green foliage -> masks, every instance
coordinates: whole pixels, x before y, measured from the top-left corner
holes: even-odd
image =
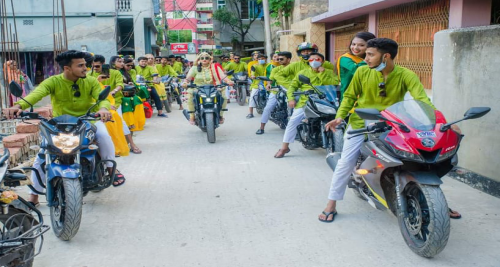
[[[168,36],[169,43],[188,43],[192,42],[192,31],[190,30],[170,30],[167,32]]]

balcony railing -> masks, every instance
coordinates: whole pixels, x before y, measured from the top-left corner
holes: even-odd
[[[132,0],[116,0],[117,6],[117,11],[120,12],[131,12],[132,10]]]
[[[201,3],[199,4],[204,3],[213,3],[213,0],[197,0],[197,3]]]
[[[206,20],[202,20],[198,19],[197,22],[197,24],[213,24],[213,20],[211,19]]]

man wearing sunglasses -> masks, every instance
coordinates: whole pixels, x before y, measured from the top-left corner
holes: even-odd
[[[231,62],[228,61],[224,68],[224,64],[223,67],[226,73],[231,70],[233,70],[235,74],[236,73],[245,72],[247,71],[247,64],[243,62],[241,62],[241,56],[239,55],[234,55],[233,53],[233,61]],[[229,104],[230,102],[230,92],[232,89],[232,87],[228,87],[226,90],[226,94],[228,101]],[[231,75],[227,78],[232,79],[232,75]],[[226,59],[228,59],[227,56]]]
[[[367,65],[360,67],[355,73],[351,82],[344,95],[343,100],[337,112],[336,119],[326,124],[326,130],[335,131],[337,126],[341,124],[353,108],[375,108],[381,111],[396,103],[404,100],[405,93],[409,92],[413,98],[434,107],[425,93],[424,88],[417,75],[410,70],[394,64],[394,60],[398,51],[398,45],[395,41],[385,38],[377,38],[368,40],[365,61]],[[349,134],[346,134],[341,158],[338,163],[334,172],[330,189],[327,206],[318,218],[323,222],[332,222],[337,214],[335,203],[343,198],[350,175],[357,161],[365,135],[348,138]],[[354,129],[362,129],[365,125],[364,121],[355,113],[351,114],[347,131]],[[459,127],[453,129],[459,132]]]
[[[86,75],[96,78],[104,85],[109,85],[112,90],[110,94],[114,96],[115,100],[115,106],[111,106],[112,110],[117,110],[121,105],[123,96],[122,92],[123,86],[123,75],[117,70],[113,69],[109,69],[109,76],[102,74],[102,67],[105,63],[105,58],[101,55],[94,55],[94,59],[91,72]]]
[[[93,77],[86,77],[87,70],[85,58],[88,57],[87,53],[72,50],[61,53],[57,56],[56,61],[64,72],[58,75],[55,75],[43,81],[35,90],[25,97],[26,101],[34,105],[46,96],[50,95],[53,111],[53,116],[69,115],[77,117],[85,115],[87,111],[97,100],[101,91],[101,87],[97,79]],[[93,124],[97,127],[96,136],[100,154],[103,159],[111,160],[115,160],[115,149],[111,138],[103,122],[107,121],[112,118],[109,110],[111,105],[107,99],[99,103],[97,112],[100,116],[101,120]],[[6,117],[10,119],[17,117],[25,109],[30,106],[24,101],[20,99],[13,107],[4,109],[3,111]],[[41,168],[39,157],[35,157],[33,167],[37,169],[44,180],[44,173]],[[38,195],[31,191],[28,201],[38,204]],[[32,177],[35,188],[40,191],[44,190],[38,182],[37,177]],[[108,163],[108,169],[110,172],[112,166]]]
[[[322,67],[324,63],[324,55],[315,52],[308,55],[309,67],[298,72],[296,76],[293,79],[287,91],[287,96],[289,100],[289,107],[294,109],[286,128],[283,139],[282,148],[275,154],[274,158],[281,158],[290,152],[289,144],[294,142],[298,126],[305,119],[304,108],[308,100],[308,95],[301,95],[297,103],[294,98],[294,93],[298,90],[303,92],[306,91],[313,90],[312,86],[300,82],[299,75],[303,75],[309,78],[311,83],[314,86],[329,85],[335,85],[339,84],[339,79],[335,73]]]
[[[283,70],[287,66],[289,65],[292,57],[292,53],[287,51],[283,51],[276,54],[276,59],[273,55],[273,57],[280,65],[277,67],[273,68],[270,74],[269,78],[279,85],[289,89],[290,82],[295,77],[276,78],[276,74]],[[264,134],[265,126],[269,119],[270,114],[277,104],[277,100],[276,97],[277,91],[271,91],[261,118],[261,124],[260,129],[255,133],[258,135]],[[271,84],[268,84],[267,88],[268,90],[271,88]]]

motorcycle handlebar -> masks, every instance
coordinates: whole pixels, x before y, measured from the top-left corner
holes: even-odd
[[[370,132],[376,129],[376,125],[369,125],[366,127],[361,129],[353,130],[348,131],[347,133],[352,135],[353,134],[359,134],[363,133]]]

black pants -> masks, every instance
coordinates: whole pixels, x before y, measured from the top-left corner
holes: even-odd
[[[155,88],[150,86],[151,90],[150,94],[152,99],[155,103],[155,105],[158,111],[162,110],[163,107],[162,102]]]

